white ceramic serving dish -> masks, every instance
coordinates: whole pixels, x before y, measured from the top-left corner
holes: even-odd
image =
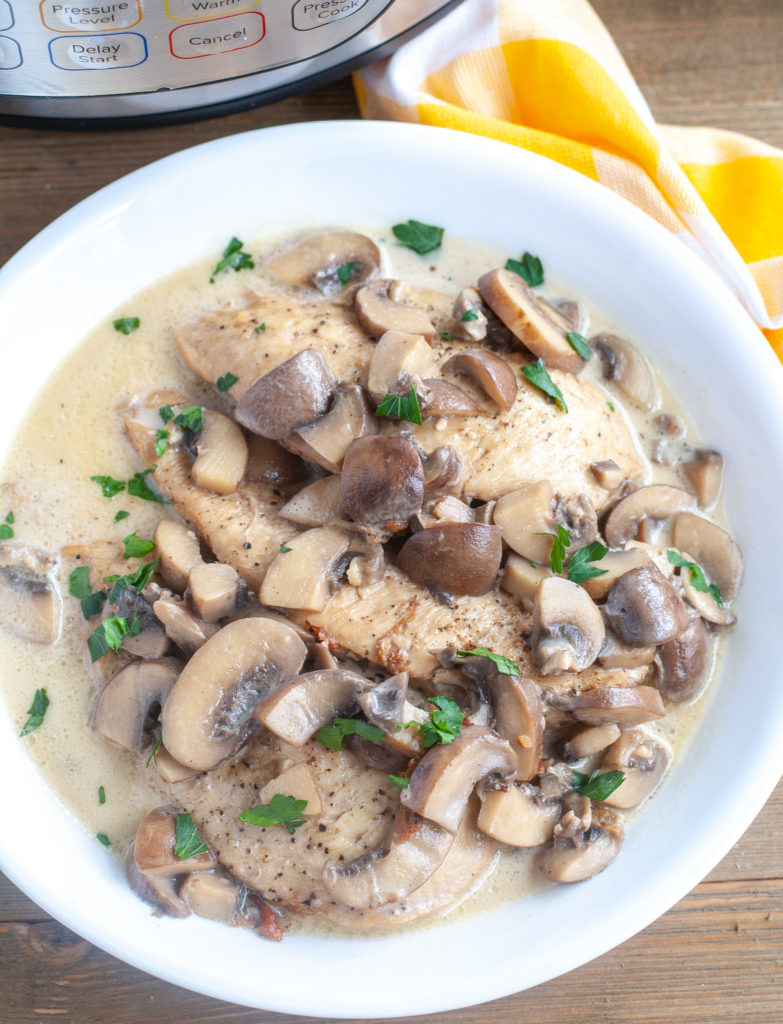
[[[757,814],[783,770],[783,633],[777,621],[777,581],[768,564],[770,511],[781,507],[783,496],[783,372],[762,337],[721,282],[682,245],[645,215],[592,181],[511,146],[460,133],[401,124],[337,122],[271,128],[199,146],[137,171],[81,203],[37,236],[0,273],[0,322],[5,340],[0,388],[0,437],[7,440],[51,367],[99,321],[140,289],[177,268],[218,251],[235,232],[248,239],[296,226],[390,224],[414,217],[517,257],[523,249],[536,252],[555,278],[605,312],[644,348],[686,403],[699,435],[726,454],[726,513],[746,558],[746,579],[738,604],[740,619],[696,739],[627,836],[623,853],[605,873],[577,886],[552,887],[484,916],[379,938],[349,940],[295,935],[276,945],[201,919],[158,919],[127,887],[121,867],[61,806],[27,758],[6,716],[0,711],[0,769],[4,806],[0,867],[43,908],[89,940],[131,964],[187,988],[257,1008],[343,1018],[429,1014],[513,993],[575,968],[633,935],[675,903],[717,863]],[[57,844],[56,872],[52,870],[52,836]]]

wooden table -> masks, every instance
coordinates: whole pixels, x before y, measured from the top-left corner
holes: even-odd
[[[653,925],[612,952],[567,975],[535,989],[479,1007],[441,1015],[444,1024],[514,1024],[522,1019],[539,1024],[701,1024],[783,1022],[783,788],[781,784],[751,829],[702,884]],[[708,124],[752,134],[783,148],[783,3],[771,0],[593,0],[596,9],[615,38],[660,122]],[[291,1024],[304,1018],[246,1009],[181,990],[124,965],[60,926],[0,875],[0,1024],[40,1024],[43,1020],[71,1024],[239,1024]],[[346,79],[311,93],[231,117],[175,127],[93,133],[0,128],[0,264],[49,221],[95,189],[152,160],[202,141],[265,125],[358,116],[350,84]],[[715,799],[720,802],[720,780],[716,780]]]

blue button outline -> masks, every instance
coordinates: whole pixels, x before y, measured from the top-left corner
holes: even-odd
[[[149,54],[146,37],[137,32],[119,32],[108,34],[91,36],[84,33],[73,35],[59,35],[54,39],[50,40],[48,44],[50,62],[55,67],[61,70],[72,71],[91,71],[124,70],[138,66],[148,60]],[[67,67],[57,63],[53,56],[52,45],[64,39],[77,40],[82,43],[94,40],[104,42],[118,36],[135,36],[141,39],[144,47],[144,56],[134,64],[86,66],[82,67],[72,66]]]
[[[13,9],[10,4],[9,0],[0,0],[0,2],[4,2],[8,10],[11,20],[9,24],[1,27],[0,31],[4,32],[9,30],[13,28],[16,23]]]
[[[24,60],[21,47],[16,39],[0,34],[0,40],[4,39],[14,44],[19,54],[19,63],[5,67],[0,64],[0,70],[4,71],[7,70],[13,70],[23,65]]]

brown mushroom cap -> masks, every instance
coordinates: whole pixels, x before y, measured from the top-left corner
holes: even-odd
[[[323,726],[329,724],[336,716],[345,714],[355,709],[357,696],[372,685],[365,677],[343,669],[313,671],[297,676],[278,688],[259,703],[252,713],[254,718],[282,739],[295,746],[300,747]]]
[[[665,484],[653,484],[638,489],[619,501],[614,507],[607,518],[604,529],[606,540],[610,547],[619,548],[636,536],[640,524],[643,519],[666,519],[694,505],[695,501],[694,496],[679,488]]]
[[[534,600],[531,645],[534,659],[544,675],[567,671],[580,671],[594,662],[604,642],[605,628],[601,613],[583,588],[562,576],[546,576],[541,580]]]
[[[136,660],[127,665],[114,675],[102,690],[96,703],[91,722],[92,728],[106,739],[128,750],[139,751],[149,744],[151,728],[182,669],[182,664],[173,658],[146,661]]]
[[[613,334],[603,333],[591,338],[591,345],[598,352],[602,359],[605,378],[616,384],[625,395],[646,411],[653,409],[657,402],[657,391],[653,375],[645,358],[630,342]]]
[[[436,332],[429,314],[417,300],[418,296],[417,290],[408,288],[401,282],[386,279],[377,281],[360,289],[356,294],[354,309],[360,325],[371,337],[378,338],[388,331],[396,331],[416,335],[433,336]]]
[[[377,435],[361,438],[353,442],[346,453],[341,478],[342,499],[344,507],[354,521],[372,525],[382,525],[406,521],[420,509],[423,497],[423,467],[417,451],[410,441],[398,436]]]
[[[629,687],[596,687],[576,695],[556,698],[555,705],[569,711],[579,721],[598,726],[613,722],[621,728],[629,728],[664,716],[665,710],[659,691],[653,687],[641,685]]]
[[[688,626],[689,614],[685,604],[668,581],[652,561],[623,574],[611,587],[604,606],[604,613],[614,632],[628,645],[643,647],[660,645],[679,635]]]
[[[656,686],[666,699],[676,702],[689,701],[697,695],[706,681],[711,660],[711,647],[708,632],[701,618],[696,618],[676,637],[658,648],[655,662],[656,670],[654,678]]]
[[[330,231],[312,235],[298,241],[267,259],[265,263],[266,268],[278,277],[292,284],[313,286],[326,293],[357,287],[364,284],[376,276],[380,266],[380,253],[374,242],[365,235],[347,231]],[[351,264],[351,271],[347,282],[340,281],[338,270]]]
[[[619,815],[600,805],[593,804],[585,797],[577,797],[567,809],[561,820],[555,827],[552,842],[538,856],[536,862],[540,870],[553,881],[569,883],[585,880],[599,873],[617,856],[622,844],[624,831],[622,819]]]
[[[135,857],[135,843],[131,843],[125,858],[125,869],[126,877],[131,889],[143,900],[166,915],[178,918],[188,917],[190,912],[188,905],[177,895],[174,876],[147,875],[140,871],[137,865]]]
[[[294,450],[306,460],[319,466],[331,473],[339,473],[348,447],[356,438],[379,433],[378,421],[371,411],[363,390],[357,384],[340,384],[337,388],[332,406],[328,413],[311,423],[301,427],[282,442],[290,449]]]
[[[698,563],[710,580],[717,584],[724,602],[730,601],[738,593],[743,573],[743,558],[738,546],[725,530],[705,518],[689,512],[681,512],[675,519],[673,531],[673,541],[677,548],[688,553],[689,557]]]
[[[305,349],[272,369],[253,382],[236,407],[235,419],[251,431],[269,439],[278,440],[326,413],[337,382],[322,355],[314,349]]]
[[[495,585],[502,555],[501,531],[498,527],[475,523],[449,523],[421,531],[408,538],[398,554],[397,566],[422,587],[447,594],[477,596],[488,592]]]
[[[701,449],[694,452],[692,459],[682,463],[682,469],[688,481],[696,493],[699,506],[703,508],[708,508],[716,502],[720,493],[723,478],[724,462],[722,455],[718,451]]]
[[[601,772],[620,770],[625,774],[624,781],[602,803],[620,809],[629,809],[637,806],[653,792],[662,778],[669,764],[669,756],[665,748],[651,736],[639,730],[633,729],[623,733],[608,750],[601,765]]]
[[[456,416],[479,415],[481,410],[471,397],[463,390],[455,385],[438,378],[425,378],[417,389],[417,394],[421,411],[423,416]]]
[[[443,370],[467,375],[502,409],[507,411],[513,406],[518,390],[517,378],[511,365],[501,356],[487,349],[467,349],[456,354],[444,363]]]
[[[176,876],[196,871],[208,870],[216,865],[216,859],[211,850],[183,859],[175,854],[177,810],[169,807],[159,807],[148,814],[139,825],[135,838],[134,853],[136,865],[145,876]]]

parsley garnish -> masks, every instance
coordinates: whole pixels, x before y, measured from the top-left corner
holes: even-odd
[[[103,604],[106,599],[106,594],[102,591],[92,592],[89,581],[89,575],[90,571],[88,566],[83,565],[74,569],[69,576],[69,594],[80,600],[82,613],[85,619],[88,620],[101,612]]]
[[[140,326],[140,319],[137,317],[123,317],[113,321],[113,326],[115,330],[125,335],[129,335]]]
[[[159,428],[156,433],[156,438],[154,448],[156,454],[159,458],[164,454],[167,448],[168,440],[171,432],[165,428]]]
[[[598,541],[594,541],[590,544],[575,551],[569,560],[567,577],[570,581],[578,583],[607,574],[608,570],[589,565],[588,563],[602,559],[608,552],[608,548]]]
[[[263,322],[262,323],[254,327],[254,331],[257,335],[261,332],[266,330],[266,324],[267,323]]]
[[[177,425],[194,433],[198,433],[202,430],[204,425],[203,420],[204,411],[203,407],[194,405],[187,407],[175,417],[174,422]]]
[[[409,787],[410,782],[409,778],[402,777],[390,774],[387,776],[389,780],[401,789],[405,789]]]
[[[499,672],[504,675],[519,676],[519,671],[518,666],[510,659],[502,655],[500,655],[484,647],[476,647],[470,650],[457,650],[455,654],[459,657],[464,658],[475,656],[487,658],[495,664]]]
[[[422,416],[417,396],[413,385],[411,385],[410,394],[402,396],[387,394],[378,405],[375,412],[375,416],[390,416],[405,420],[418,425],[422,425]]]
[[[291,547],[285,546],[287,545],[281,543],[279,547],[281,553],[289,553],[292,549]]]
[[[14,537],[14,532],[12,525],[15,521],[13,512],[9,512],[4,521],[0,526],[0,539],[10,539]]]
[[[469,322],[478,320],[479,316],[478,310],[475,308],[470,308],[460,317],[460,322]]]
[[[148,768],[151,762],[156,759],[157,752],[160,747],[162,743],[162,737],[158,737],[146,761],[145,766]]]
[[[283,824],[290,834],[294,834],[295,830],[305,823],[302,813],[307,805],[307,800],[298,800],[291,796],[275,794],[269,803],[255,806],[245,811],[239,816],[239,820],[244,822],[262,827],[266,827],[276,824]]]
[[[454,340],[452,335],[448,332],[441,332],[440,337],[445,340],[450,342]]]
[[[703,571],[697,563],[687,560],[675,551],[667,550],[667,557],[670,564],[682,568],[686,568],[690,570],[690,583],[693,588],[700,592],[709,593],[714,599],[719,606],[723,607],[723,602],[721,592],[716,583],[708,584]]]
[[[106,847],[108,847],[111,845],[111,841],[107,835],[103,833],[96,834],[96,838],[100,843]]]
[[[562,573],[566,553],[565,549],[571,545],[571,538],[569,533],[562,525],[556,524],[556,533],[542,533],[537,535],[548,536],[552,538],[552,548],[550,554],[550,567],[554,573]]]
[[[243,242],[233,236],[224,250],[221,258],[215,267],[210,278],[210,283],[214,283],[215,277],[225,269],[232,268],[237,272],[243,269],[250,269],[254,268],[254,263],[251,255],[242,251]]]
[[[531,383],[559,405],[562,411],[567,413],[568,409],[560,389],[552,380],[542,359],[540,357],[535,364],[531,363],[522,366],[522,372]]]
[[[133,533],[123,538],[124,548],[123,558],[127,559],[133,557],[142,557],[153,549],[155,545],[153,540],[138,537],[135,530]]]
[[[125,481],[115,479],[110,476],[95,475],[90,477],[91,480],[99,484],[101,488],[103,497],[111,498],[125,489],[126,485]]]
[[[611,412],[615,412],[615,407],[613,403],[611,401],[607,401],[607,405]]]
[[[151,467],[136,474],[128,480],[128,493],[143,500],[164,504],[167,503],[166,499],[159,493],[151,488],[147,482],[146,477],[154,472],[155,467]]]
[[[601,773],[598,768],[589,775],[573,770],[572,786],[576,792],[593,800],[600,802],[605,800],[621,785],[625,778],[625,773],[619,769]]]
[[[216,382],[219,392],[225,393],[238,381],[239,377],[228,371],[224,376],[218,378],[217,382]]]
[[[160,417],[164,423],[168,423],[172,419],[174,415],[174,411],[171,405],[164,405],[158,409]]]
[[[355,261],[351,261],[342,265],[337,268],[337,275],[341,284],[346,285],[349,281],[353,274],[355,265]]]
[[[207,852],[209,848],[201,839],[190,815],[186,813],[178,813],[176,817],[176,829],[174,851],[177,858],[181,860],[186,860]]]
[[[136,572],[122,576],[115,575],[104,578],[105,582],[110,582],[114,584],[109,594],[109,600],[112,604],[117,603],[122,592],[129,587],[133,588],[137,594],[141,594],[148,584],[160,561],[159,557],[155,561],[143,564]]]
[[[106,797],[105,790],[104,786],[100,786],[98,789],[98,801],[99,805],[103,805],[106,801]]]
[[[425,748],[429,748],[437,743],[449,744],[460,734],[465,715],[453,699],[443,696],[429,697],[429,702],[435,705],[435,709],[431,711],[429,721],[422,723],[411,722],[400,724],[399,728],[408,728],[414,725],[418,728]]]
[[[129,512],[125,510],[120,510],[115,514],[114,521],[115,523],[119,522],[128,517],[129,517]]]
[[[592,352],[586,339],[580,333],[573,331],[566,332],[566,338],[571,346],[580,356],[585,362],[591,359]]]
[[[382,742],[385,733],[379,728],[361,719],[357,719],[337,717],[328,725],[322,727],[315,733],[315,738],[332,750],[343,750],[343,738],[348,735],[357,735],[374,742]]]
[[[398,224],[392,227],[393,233],[400,243],[421,255],[426,254],[440,247],[445,229],[439,227],[428,225],[417,220],[410,219],[405,223]]]
[[[23,737],[39,728],[43,721],[45,714],[50,702],[47,696],[45,688],[35,690],[34,699],[28,711],[28,718],[19,735]]]
[[[508,259],[505,265],[505,269],[513,272],[522,278],[531,287],[543,284],[544,278],[543,266],[540,259],[526,251],[523,255],[520,262],[514,259]]]
[[[126,618],[117,616],[104,619],[96,630],[87,640],[92,662],[97,661],[110,650],[118,650],[122,645],[125,636],[134,636],[141,632],[141,626],[138,621],[138,617],[134,613],[134,617],[129,626]]]

